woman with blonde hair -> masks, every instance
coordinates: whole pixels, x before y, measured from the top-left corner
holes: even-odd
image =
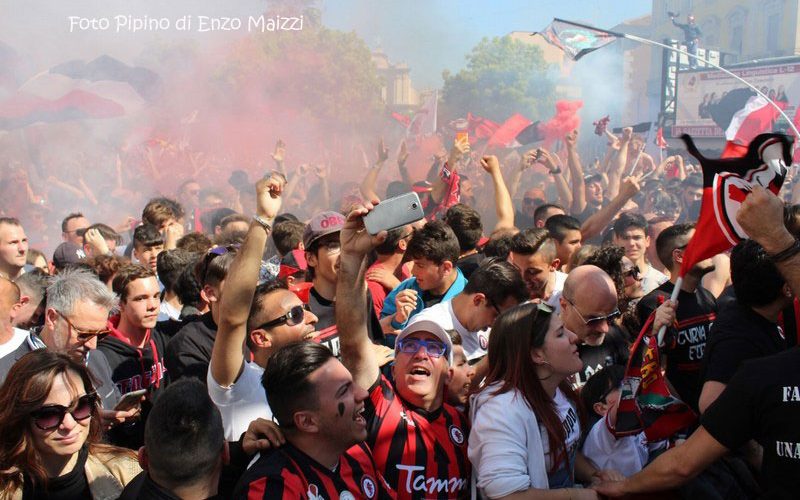
[[[98,443],[101,436],[100,405],[87,368],[66,355],[46,349],[29,352],[14,364],[0,390],[0,499],[117,499],[126,484],[142,471],[133,452]]]

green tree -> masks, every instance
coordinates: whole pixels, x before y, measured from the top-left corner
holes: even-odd
[[[444,85],[441,107],[444,120],[449,120],[465,116],[468,112],[500,122],[517,112],[533,120],[550,115],[554,104],[554,84],[546,75],[548,68],[538,47],[507,37],[484,38],[467,57],[467,66],[453,76],[447,71],[443,73]]]

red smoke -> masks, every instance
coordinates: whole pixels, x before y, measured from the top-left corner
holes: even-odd
[[[556,101],[556,112],[555,116],[546,122],[540,125],[540,129],[545,136],[545,141],[546,147],[550,147],[553,142],[562,140],[567,133],[580,127],[580,118],[577,113],[579,109],[583,106],[583,101],[578,100],[572,101],[564,100]]]

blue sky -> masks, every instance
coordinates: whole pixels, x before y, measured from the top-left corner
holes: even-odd
[[[329,0],[323,3],[323,23],[329,27],[346,31],[355,30],[371,48],[381,47],[393,62],[405,62],[410,66],[412,82],[420,89],[441,86],[441,73],[444,68],[455,72],[464,66],[465,56],[484,37],[502,36],[512,31],[535,31],[543,28],[555,17],[584,22],[608,29],[625,20],[650,14],[652,2],[645,0],[590,1],[586,0],[501,0],[497,1],[477,0],[411,0],[407,1],[387,0]]]

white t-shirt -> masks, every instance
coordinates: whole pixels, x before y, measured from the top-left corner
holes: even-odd
[[[561,422],[566,432],[566,447],[568,455],[573,459],[580,439],[580,423],[577,417],[576,409],[560,389],[557,390],[554,398],[555,408]],[[549,472],[552,465],[552,458],[550,454],[547,431],[543,424],[540,423],[540,430],[542,434],[542,441],[546,459],[546,467]],[[566,475],[572,471],[567,472],[567,464],[563,462],[561,467],[552,474],[558,474],[558,472],[563,470]]]
[[[608,426],[607,416],[597,421],[591,429],[584,443],[582,451],[585,457],[593,463],[598,469],[613,469],[628,477],[640,471],[646,464],[648,460],[648,452],[646,439],[643,432],[639,434],[615,438]]]
[[[648,264],[648,268],[643,277],[642,282],[642,287],[645,295],[658,288],[662,284],[668,280],[668,277]]]
[[[13,335],[11,339],[7,342],[0,345],[0,358],[4,357],[14,351],[28,338],[29,332],[15,327],[13,329]]]
[[[426,313],[434,315],[432,319],[446,330],[454,330],[461,336],[463,349],[468,360],[476,359],[486,355],[487,351],[490,329],[479,331],[469,331],[460,323],[455,314],[452,305],[452,300],[447,300],[425,309]]]
[[[213,378],[210,368],[207,374],[207,384],[210,397],[221,413],[226,441],[237,441],[247,429],[250,423],[258,418],[272,420],[272,413],[267,401],[265,391],[261,383],[264,371],[257,363],[245,362],[243,370],[238,379],[229,387],[224,387],[218,384]]]
[[[615,470],[628,477],[638,472],[647,465],[651,454],[656,454],[667,449],[668,442],[665,440],[653,442],[648,442],[644,433],[616,438],[613,434],[607,415],[594,424],[587,436],[582,449],[584,456],[592,462],[598,469],[610,469]]]

